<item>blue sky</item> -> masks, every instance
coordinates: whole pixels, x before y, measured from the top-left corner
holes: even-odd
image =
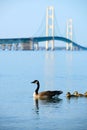
[[[66,34],[66,23],[69,18],[72,18],[73,20],[73,40],[79,43],[80,45],[87,46],[87,1],[85,0],[0,0],[0,38],[26,37],[30,37],[36,33],[38,34],[36,35],[40,35],[42,28],[45,28],[45,23],[46,8],[49,6],[54,6],[56,19],[57,21],[58,27],[56,27],[58,32],[58,34],[59,36],[61,31],[62,36],[65,36]],[[44,34],[45,36],[45,32],[44,30]]]

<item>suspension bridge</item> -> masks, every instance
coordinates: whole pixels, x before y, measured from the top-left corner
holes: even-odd
[[[84,47],[73,41],[72,35],[73,37],[72,28],[73,30],[72,23],[72,19],[69,19],[67,23],[66,37],[60,36],[55,35],[55,31],[54,27],[55,29],[54,19],[55,21],[54,16],[54,8],[55,7],[51,6],[47,8],[46,15],[46,32],[45,36],[30,37],[26,38],[8,38],[0,39],[0,47],[2,50],[9,49],[7,50],[12,50],[12,46],[15,50],[21,49],[22,50],[30,50],[39,49],[39,42],[44,42],[45,44],[45,49],[48,50],[49,48],[49,44],[51,45],[51,49],[54,50],[56,48],[54,40],[55,41],[60,41],[64,42],[66,46],[65,49],[68,50],[87,50],[87,47]]]

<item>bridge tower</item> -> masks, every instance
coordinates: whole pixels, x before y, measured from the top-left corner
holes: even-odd
[[[54,7],[53,6],[49,6],[48,8],[47,6],[46,15],[46,35],[47,37],[50,36],[54,37]],[[47,41],[46,42],[46,50],[48,50],[48,46],[49,42],[51,42],[52,46],[53,47],[51,47],[53,51],[54,47],[54,39],[50,41]]]
[[[66,37],[72,41],[72,19],[69,19],[67,22],[67,30]],[[66,50],[73,50],[73,43],[66,43]]]

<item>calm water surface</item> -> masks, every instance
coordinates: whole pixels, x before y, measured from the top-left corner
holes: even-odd
[[[69,90],[72,93],[77,90],[81,93],[83,93],[87,91],[87,51],[75,51],[71,52],[63,51],[0,51],[0,130],[87,130],[87,98],[76,98],[70,99],[70,100],[66,98],[66,94]],[[41,85],[40,91],[47,90],[52,90],[56,89],[64,91],[62,95],[60,95],[59,99],[47,100],[37,100],[35,101],[32,96],[36,86],[30,83],[32,80],[37,79],[40,81]]]

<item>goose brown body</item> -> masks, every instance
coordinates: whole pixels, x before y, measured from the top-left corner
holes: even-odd
[[[49,91],[51,90],[45,91],[38,93],[40,86],[40,84],[38,80],[33,80],[35,81],[31,82],[37,84],[37,87],[33,95],[34,98],[39,99],[46,99],[51,98],[57,95],[59,95],[63,93],[64,92],[56,90],[54,91]]]

